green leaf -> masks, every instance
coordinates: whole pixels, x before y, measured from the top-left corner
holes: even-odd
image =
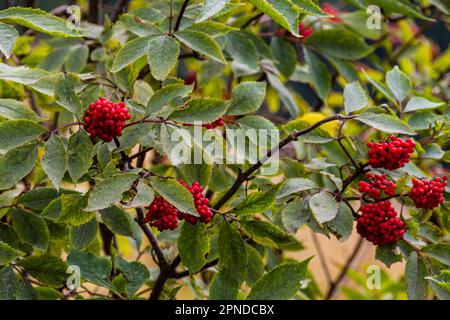
[[[256,242],[263,245],[271,247],[280,248],[290,248],[294,246],[298,245],[297,241],[292,237],[288,235],[279,228],[273,224],[265,221],[250,220],[252,221],[240,221],[241,224],[245,232]]]
[[[226,61],[220,47],[215,40],[206,34],[198,31],[191,31],[186,30],[182,31],[179,31],[174,34],[176,38],[188,47],[197,52],[204,55],[209,57],[215,61],[226,64]]]
[[[162,179],[154,177],[150,178],[151,185],[162,197],[179,210],[184,213],[190,214],[198,217],[199,216],[196,209],[194,205],[194,201],[191,193],[187,189],[174,179]]]
[[[17,276],[14,271],[12,266],[8,266],[1,269],[0,270],[0,300],[15,300],[16,298],[16,293],[18,289],[19,285],[19,280]]]
[[[150,21],[142,19],[135,15],[126,13],[121,15],[119,20],[124,26],[127,30],[141,37],[144,37],[150,35],[161,35],[164,33],[160,29],[150,22]]]
[[[126,207],[134,208],[137,207],[143,207],[151,203],[153,203],[152,202],[154,198],[154,194],[153,189],[143,182],[140,182],[137,187],[137,191],[135,196],[134,197],[131,202],[127,203]]]
[[[15,28],[14,27],[7,24],[1,23],[0,24],[0,34],[2,34],[2,37],[0,39],[0,52],[4,54],[7,60],[11,57],[13,48],[14,48],[15,43],[19,35]]]
[[[266,73],[267,79],[270,84],[275,90],[283,104],[283,105],[288,111],[290,115],[294,118],[298,117],[299,113],[299,108],[295,99],[292,93],[286,86],[286,85],[281,82],[278,77],[270,73]]]
[[[273,55],[275,59],[275,65],[277,68],[286,79],[289,79],[293,72],[294,72],[297,61],[297,52],[291,43],[281,38],[277,37],[273,37],[270,44]]]
[[[355,119],[368,125],[378,130],[388,133],[399,133],[407,135],[412,135],[417,134],[409,126],[409,125],[404,122],[400,119],[388,114],[378,114],[367,112],[359,115]]]
[[[364,74],[367,79],[377,90],[378,91],[391,102],[397,105],[397,103],[393,94],[390,90],[390,89],[384,86],[383,84],[369,76],[364,70],[362,70]]]
[[[15,67],[0,63],[0,79],[5,80],[13,81],[14,82],[23,84],[28,85],[35,83],[39,80],[50,75],[47,71],[40,69],[32,69],[25,66],[21,66]]]
[[[50,202],[59,197],[57,190],[53,188],[36,188],[24,194],[19,198],[17,203],[31,209],[40,211],[47,207]]]
[[[402,260],[402,255],[395,252],[395,246],[391,245],[386,245],[384,246],[378,246],[377,245],[375,258],[381,261],[389,268],[393,264],[397,262],[401,262]]]
[[[160,80],[164,80],[177,63],[178,57],[180,51],[179,44],[174,38],[164,35],[165,36],[156,37],[150,40],[148,44],[147,58],[150,68],[152,74],[155,79]]]
[[[357,111],[367,106],[369,102],[366,94],[364,90],[359,81],[354,82],[350,83],[345,86],[343,96],[344,94],[344,104],[346,113],[349,114],[355,111]]]
[[[16,233],[8,224],[4,223],[0,223],[0,240],[15,249],[19,249],[20,247],[18,238]]]
[[[304,200],[298,199],[287,204],[285,208],[281,211],[281,218],[283,225],[287,232],[295,234],[303,224],[307,222],[310,217],[310,211],[308,206]]]
[[[305,11],[311,15],[319,16],[323,17],[327,16],[327,14],[323,12],[319,5],[314,1],[316,0],[290,0],[303,11]]]
[[[440,243],[442,244],[436,244],[428,245],[423,248],[422,247],[422,252],[431,257],[447,265],[448,266],[450,266],[450,244],[444,243]]]
[[[88,222],[95,216],[95,211],[94,213],[88,212],[83,211],[87,204],[86,196],[79,194],[63,194],[61,197],[61,211],[57,220],[58,223],[67,223],[73,226],[79,226]]]
[[[376,5],[389,12],[394,12],[403,14],[409,17],[422,19],[426,20],[433,21],[433,19],[428,18],[418,11],[413,8],[415,7],[411,4],[403,1],[391,0],[371,0],[369,4]]]
[[[42,159],[42,167],[44,171],[52,182],[56,189],[59,190],[60,183],[64,176],[67,166],[67,154],[66,147],[63,141],[58,135],[53,135],[45,144],[45,151],[44,155]]]
[[[309,206],[314,216],[318,223],[322,223],[327,222],[333,220],[336,216],[339,210],[339,206],[337,202],[333,196],[326,192],[322,191],[315,194],[310,198],[309,202]]]
[[[313,181],[305,178],[290,178],[285,181],[278,193],[278,194],[277,198],[281,198],[292,194],[295,193],[312,189],[318,188],[317,184]]]
[[[133,297],[137,291],[150,277],[150,273],[147,267],[141,263],[135,261],[129,262],[120,257],[116,257],[115,264],[123,273],[128,282],[126,286],[126,290],[129,297]]]
[[[203,4],[201,12],[199,17],[197,17],[196,22],[201,22],[206,20],[213,16],[222,10],[225,6],[229,0],[205,0]]]
[[[34,168],[37,156],[38,149],[37,144],[29,144],[24,146],[16,148],[10,151],[3,156],[0,156],[0,190],[8,189],[15,185],[18,181],[30,173],[33,168]]]
[[[157,91],[150,99],[147,106],[146,116],[151,115],[158,115],[158,114],[164,106],[169,104],[173,100],[178,97],[183,97],[191,93],[194,87],[190,85],[186,86],[181,84],[174,84],[172,85],[168,85]]]
[[[14,148],[22,145],[34,139],[47,132],[46,128],[33,121],[21,119],[23,120],[11,120],[5,121],[0,123],[0,153],[4,153]]]
[[[114,291],[114,288],[109,279],[112,267],[111,261],[109,257],[103,257],[97,256],[90,252],[82,252],[74,250],[71,250],[69,255],[67,261],[69,265],[77,265],[80,269],[80,273],[82,278],[94,284],[107,288],[112,291]]]
[[[31,256],[19,261],[17,265],[21,266],[35,278],[39,281],[45,284],[49,285],[53,287],[59,287],[67,280],[68,276],[66,272],[67,268],[67,264],[59,258],[54,256],[44,255],[39,256]]]
[[[338,212],[334,219],[328,222],[327,225],[335,232],[337,237],[341,242],[347,240],[350,236],[352,232],[353,226],[353,216],[351,211],[349,207],[344,203],[340,201]]]
[[[213,21],[205,21],[197,23],[196,23],[187,28],[187,30],[198,31],[205,33],[214,38],[218,37],[223,36],[230,32],[239,30],[240,29],[225,24]]]
[[[238,283],[242,283],[245,279],[247,270],[243,266],[247,265],[248,257],[246,245],[238,231],[233,228],[229,223],[223,222],[220,228],[218,240],[218,249],[220,269],[227,269],[231,271],[231,275]]]
[[[314,52],[310,50],[305,47],[304,49],[305,61],[308,67],[309,75],[309,80],[311,84],[315,89],[318,95],[322,101],[326,101],[331,89],[331,75],[326,66],[318,56]]]
[[[89,220],[89,222],[73,228],[70,231],[70,242],[72,247],[77,250],[82,251],[84,250],[96,239],[98,231],[98,224],[96,219]]]
[[[23,103],[19,101],[12,99],[0,99],[0,116],[10,120],[24,119],[31,120],[37,122],[44,120],[39,117],[36,113],[31,110]]]
[[[258,71],[258,63],[259,59],[258,54],[254,45],[247,35],[247,34],[242,31],[235,31],[227,34],[227,42],[226,47],[227,51],[233,60],[233,72],[238,76],[242,75],[253,74]]]
[[[15,249],[6,243],[2,241],[0,241],[0,265],[4,265],[8,264],[13,261],[19,257],[23,255],[23,253]]]
[[[131,237],[133,236],[133,231],[131,223],[131,219],[127,212],[116,206],[109,207],[111,208],[104,209],[100,211],[102,222],[112,231],[117,234],[126,236]]]
[[[209,250],[209,240],[206,225],[202,223],[199,223],[195,225],[186,222],[182,225],[178,241],[178,248],[182,263],[182,264],[188,268],[191,274],[197,273],[206,263],[206,255]]]
[[[264,264],[261,257],[260,253],[254,248],[250,245],[246,243],[247,253],[248,257],[246,277],[246,283],[251,287],[264,273]]]
[[[75,91],[75,87],[80,83],[80,79],[77,74],[69,73],[62,73],[58,78],[55,84],[54,94],[55,98],[55,102],[77,116],[81,116],[82,112],[82,106],[79,97]]]
[[[442,270],[439,275],[435,275],[426,277],[424,278],[430,281],[430,284],[433,290],[439,298],[439,299],[444,300],[449,300],[450,298],[450,270]]]
[[[444,102],[434,102],[424,98],[423,97],[413,96],[407,103],[404,112],[410,112],[420,110],[430,109],[434,109],[444,104]]]
[[[212,280],[211,285],[209,291],[209,300],[237,300],[239,291],[239,285],[233,277],[232,271],[228,269],[224,269],[217,273]]]
[[[299,290],[301,285],[300,281],[305,280],[307,268],[310,258],[301,262],[290,262],[279,265],[266,274],[253,285],[252,289],[247,297],[247,300],[285,300],[289,299]]]
[[[342,28],[335,28],[333,29],[323,29],[316,32],[310,37],[307,40],[308,43],[316,47],[319,51],[325,55],[329,55],[333,57],[349,60],[355,60],[363,58],[373,51],[373,48],[365,43],[362,37],[359,36],[352,32]]]
[[[169,119],[180,122],[193,124],[197,122],[208,123],[213,122],[222,116],[226,112],[228,105],[228,103],[222,100],[210,98],[199,98],[188,101],[186,108],[175,110],[169,117]]]
[[[0,11],[0,20],[21,25],[52,36],[63,37],[78,37],[80,35],[76,27],[67,20],[54,16],[42,10],[38,9],[19,7],[13,7]]]
[[[67,56],[64,65],[67,72],[77,73],[81,73],[84,69],[86,66],[89,56],[89,48],[88,46],[83,44],[83,45],[74,46],[68,55]]]
[[[261,82],[248,81],[246,82],[242,82],[233,88],[232,95],[232,100],[230,105],[227,111],[227,114],[232,115],[241,115],[253,113],[259,109],[265,98],[266,92],[266,82]]]
[[[125,45],[118,51],[116,56],[111,67],[111,72],[115,74],[127,66],[131,64],[147,53],[149,41],[155,37],[153,36],[148,36],[134,39],[125,43]]]
[[[396,66],[393,69],[386,73],[386,82],[389,88],[392,92],[400,104],[408,95],[411,88],[411,79]]]
[[[20,240],[25,243],[29,244],[38,249],[42,251],[46,251],[48,246],[49,238],[49,231],[44,219],[35,214],[31,212],[20,209],[13,209],[13,227],[17,234]]]
[[[104,180],[99,181],[93,189],[89,196],[88,204],[85,210],[88,211],[95,211],[109,207],[113,204],[118,202],[122,199],[122,195],[124,192],[129,190],[134,181],[138,178],[136,174],[132,173],[123,173],[114,175]]]
[[[295,36],[299,37],[298,30],[298,21],[301,10],[289,0],[249,0],[249,2],[270,17],[276,22]]]
[[[67,151],[68,155],[68,161],[67,163],[68,171],[72,179],[76,182],[88,171],[92,163],[93,159],[93,145],[90,138],[88,134],[84,129],[80,129],[77,133],[73,134],[69,139]]]
[[[418,255],[417,252],[412,252],[409,257],[406,263],[405,273],[406,279],[406,288],[409,300],[419,300],[423,299],[426,295],[426,283],[425,278],[428,274],[427,268],[423,258]]]
[[[271,207],[275,202],[278,192],[282,186],[281,184],[270,188],[267,192],[255,192],[251,194],[234,210],[237,215],[249,215],[263,212]]]

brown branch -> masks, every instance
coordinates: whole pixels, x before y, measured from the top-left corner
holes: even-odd
[[[265,14],[262,12],[260,13],[259,13],[253,17],[248,20],[247,22],[242,25],[241,29],[245,29],[247,27],[252,23],[257,20]]]
[[[330,285],[330,287],[333,282],[331,274],[327,264],[326,261],[322,248],[315,232],[311,230],[311,234],[314,246],[315,246],[322,268],[324,271],[327,281]]]
[[[117,21],[119,16],[124,12],[125,12],[130,1],[131,0],[118,0],[116,4],[113,12],[111,16],[111,20],[112,22],[116,22]]]
[[[328,300],[333,297],[334,294],[336,290],[341,282],[345,277],[354,260],[358,254],[362,246],[363,242],[363,238],[360,238],[357,243],[351,254],[348,258],[343,268],[342,268],[340,273],[336,279],[331,285],[326,295],[325,300]]]
[[[180,11],[177,17],[176,24],[175,22],[174,32],[178,31],[181,24],[182,19],[185,11],[188,5],[190,0],[185,0],[182,5],[180,9]]]
[[[271,156],[275,154],[284,147],[293,141],[297,140],[301,136],[306,134],[314,130],[324,124],[332,121],[355,118],[357,116],[344,116],[340,114],[327,117],[316,123],[302,130],[296,130],[292,132],[289,136],[282,140],[276,147],[269,151],[268,151],[266,155],[257,161],[254,165],[244,172],[239,172],[239,173],[235,181],[231,187],[224,196],[221,197],[213,207],[215,209],[219,209],[237,192],[240,187],[242,183],[249,179],[251,175],[255,172],[271,158]]]
[[[158,241],[148,225],[143,223],[144,217],[144,213],[142,208],[136,208],[137,217],[137,221],[139,225],[149,241],[158,259],[158,261],[156,261],[162,271],[168,269],[168,263],[160,246]]]

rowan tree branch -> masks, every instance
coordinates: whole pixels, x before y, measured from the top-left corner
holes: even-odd
[[[174,32],[178,31],[181,24],[182,19],[185,11],[188,5],[190,0],[185,0],[182,5],[180,9],[180,11],[177,17],[176,24],[175,22]]]

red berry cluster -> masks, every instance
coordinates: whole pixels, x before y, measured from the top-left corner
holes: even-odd
[[[222,117],[213,122],[212,123],[204,124],[201,126],[207,129],[215,129],[216,127],[220,127],[224,126],[224,121]]]
[[[199,220],[204,223],[210,222],[213,217],[213,213],[211,211],[208,206],[209,201],[203,194],[203,188],[197,183],[199,182],[195,182],[189,187],[182,179],[177,180],[185,187],[190,191],[194,199],[194,203],[198,213],[199,213],[200,217],[196,217],[192,215],[180,212],[178,213],[178,217],[180,220],[184,220],[192,224],[196,224]]]
[[[132,115],[128,114],[128,110],[123,102],[117,103],[112,102],[103,97],[96,100],[95,103],[89,105],[89,108],[86,112],[84,119],[84,126],[85,128],[92,138],[98,137],[107,142],[110,142],[115,137],[122,135],[122,131],[125,125],[125,121],[130,119]]]
[[[405,140],[394,136],[390,136],[388,140],[380,142],[367,144],[370,149],[368,153],[369,157],[369,164],[374,168],[384,168],[390,170],[394,170],[402,167],[409,162],[410,156],[414,151],[415,142],[409,138]]]
[[[366,204],[360,208],[362,215],[358,218],[357,225],[357,230],[360,235],[375,245],[381,246],[394,243],[402,239],[406,231],[406,228],[404,224],[397,215],[396,211],[391,207],[391,203],[388,201],[383,201],[371,204]]]
[[[220,117],[220,118],[213,122],[204,124],[201,126],[206,129],[216,129],[214,128],[224,126],[224,121],[222,117]],[[188,126],[194,126],[191,124],[186,124],[186,123],[183,125]]]
[[[149,206],[145,207],[148,211],[145,218],[143,222],[145,223],[150,222],[150,225],[156,227],[160,231],[166,230],[168,229],[172,230],[178,227],[178,217],[177,219],[178,210],[161,197],[155,196],[153,201]]]
[[[156,196],[153,201],[149,206],[145,207],[148,211],[143,222],[145,223],[149,222],[151,226],[156,227],[160,232],[168,229],[172,230],[178,227],[178,220],[184,220],[192,224],[195,224],[199,221],[206,223],[210,222],[214,215],[208,207],[209,201],[203,194],[203,188],[196,181],[189,187],[183,180],[179,179],[178,182],[188,189],[194,197],[194,203],[198,213],[199,213],[200,217],[196,217],[186,213],[181,212],[165,200],[164,198]]]
[[[366,173],[366,177],[369,181],[368,182],[364,181],[359,181],[359,192],[363,193],[371,197],[372,199],[376,200],[380,199],[379,198],[382,191],[386,196],[393,196],[396,186],[393,181],[388,181],[386,174],[378,175],[370,173]]]
[[[447,175],[441,178],[437,177],[433,180],[423,179],[419,180],[414,178],[413,181],[413,186],[410,192],[409,196],[414,202],[416,207],[419,208],[433,209],[437,207],[444,202],[443,193],[445,188],[447,184]]]
[[[313,28],[311,27],[306,27],[303,23],[299,23],[298,28],[298,32],[302,38],[301,40],[303,41],[307,39],[308,38],[313,35]]]

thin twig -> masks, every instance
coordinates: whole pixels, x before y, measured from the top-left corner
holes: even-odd
[[[322,248],[318,239],[316,233],[311,230],[312,240],[318,254],[319,259],[327,280],[330,285],[331,285],[333,280],[324,255]]]
[[[332,282],[330,287],[326,295],[325,300],[328,300],[334,296],[336,290],[341,282],[345,277],[354,260],[358,254],[362,246],[363,242],[364,242],[362,237],[358,241],[351,254],[348,258],[340,273],[334,282]]]
[[[176,24],[175,22],[174,32],[178,31],[181,24],[181,21],[183,17],[185,11],[188,5],[190,0],[185,0],[182,5],[180,9],[180,11],[177,17]]]

